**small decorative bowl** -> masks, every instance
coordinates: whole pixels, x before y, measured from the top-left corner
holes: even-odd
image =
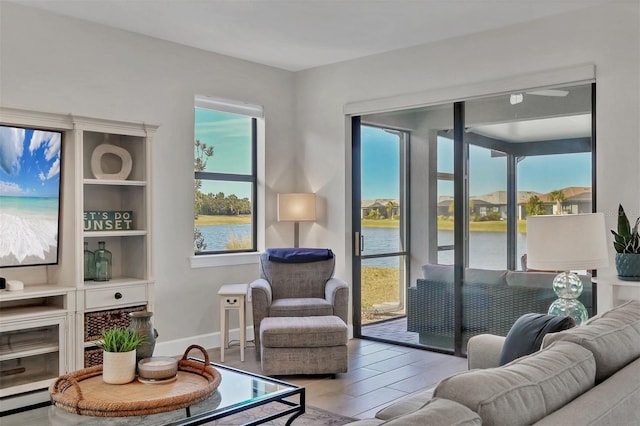
[[[177,374],[178,365],[178,361],[171,357],[151,357],[142,359],[138,363],[138,374],[140,378],[150,380],[164,380],[172,378]]]

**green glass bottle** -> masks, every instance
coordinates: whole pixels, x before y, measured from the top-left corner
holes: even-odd
[[[96,266],[94,253],[88,249],[88,242],[84,242],[84,281],[93,280],[95,277],[95,268]]]
[[[111,279],[112,259],[112,255],[110,251],[105,248],[105,241],[98,241],[98,249],[95,253],[95,281],[107,281]]]

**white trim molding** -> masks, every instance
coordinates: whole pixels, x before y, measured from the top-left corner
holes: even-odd
[[[195,256],[190,256],[190,263],[192,269],[196,268],[213,267],[238,265],[251,264],[258,264],[259,260],[260,252],[252,252],[248,253],[240,253],[218,254]]]
[[[264,118],[264,111],[263,107],[259,105],[255,105],[243,102],[226,99],[215,97],[211,97],[196,95],[195,98],[195,107],[200,108],[213,110],[242,115],[257,118]]]
[[[471,99],[486,96],[503,94],[518,91],[553,87],[555,85],[560,85],[586,83],[595,81],[595,64],[584,64],[570,67],[544,71],[467,84],[458,86],[435,89],[413,93],[402,94],[384,98],[358,101],[345,104],[343,112],[347,115],[356,115],[385,112],[389,111],[434,105]]]

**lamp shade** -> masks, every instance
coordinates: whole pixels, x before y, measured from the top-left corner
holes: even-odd
[[[527,218],[527,264],[531,269],[557,271],[586,270],[607,267],[609,262],[606,235],[604,213],[592,213],[589,214],[549,215],[531,216]]]
[[[316,196],[312,193],[278,193],[278,199],[277,220],[280,221],[296,222],[309,221],[316,221]]]

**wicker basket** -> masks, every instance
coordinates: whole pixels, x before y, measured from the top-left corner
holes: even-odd
[[[94,341],[100,339],[104,329],[115,326],[120,327],[127,327],[130,325],[131,319],[128,314],[131,312],[142,311],[146,310],[146,305],[137,306],[110,310],[85,313],[84,320],[84,342]]]
[[[85,348],[84,355],[84,367],[86,368],[95,366],[103,364],[103,350],[99,348]]]

